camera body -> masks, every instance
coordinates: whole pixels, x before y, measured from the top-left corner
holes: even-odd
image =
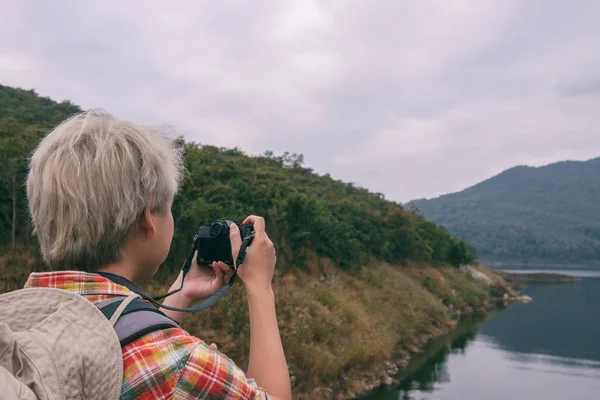
[[[194,250],[197,251],[197,263],[201,265],[209,265],[215,261],[220,261],[232,267],[236,265],[233,259],[230,238],[230,225],[234,224],[238,226],[242,241],[246,239],[252,240],[254,233],[254,228],[249,225],[239,224],[226,220],[219,220],[202,226],[194,238]]]

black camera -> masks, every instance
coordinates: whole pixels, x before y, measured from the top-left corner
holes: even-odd
[[[202,226],[194,238],[194,250],[197,251],[197,263],[201,265],[209,265],[215,261],[220,261],[234,268],[230,238],[230,225],[234,224],[238,226],[242,241],[247,241],[249,245],[254,235],[254,229],[251,225],[237,224],[231,221],[216,221]],[[242,260],[245,254],[241,254]],[[241,251],[245,251],[245,248]]]

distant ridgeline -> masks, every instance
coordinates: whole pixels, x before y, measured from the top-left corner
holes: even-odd
[[[455,266],[473,261],[474,250],[444,229],[404,209],[399,204],[384,200],[382,195],[333,179],[329,175],[319,176],[303,166],[303,156],[286,153],[282,156],[274,156],[270,151],[259,157],[249,157],[238,149],[226,149],[186,142],[180,137],[181,144],[186,150],[186,165],[190,173],[174,203],[173,210],[176,228],[172,248],[166,264],[178,269],[185,257],[195,233],[200,225],[215,219],[241,220],[250,213],[265,216],[270,234],[278,246],[279,259],[287,266],[303,268],[316,256],[328,258],[336,265],[344,269],[367,264],[374,258],[393,263],[416,261],[440,265],[449,264]],[[24,184],[27,168],[27,157],[43,134],[70,115],[79,111],[78,107],[68,102],[59,103],[37,96],[35,92],[0,86],[0,253],[16,245],[34,245],[28,220]]]
[[[521,263],[578,264],[592,265],[600,263],[600,157],[584,162],[566,161],[535,168],[523,166],[514,167],[492,178],[460,192],[429,200],[416,200],[412,202],[423,216],[445,227],[452,233],[462,237],[475,247],[481,260],[488,261]]]

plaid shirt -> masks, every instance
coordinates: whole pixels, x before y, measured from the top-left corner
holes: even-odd
[[[221,353],[211,349],[201,340],[180,329],[171,328],[148,334],[123,347],[124,376],[121,399],[268,399],[271,398],[240,370],[232,361]],[[84,296],[94,304],[115,296],[126,296],[131,293],[126,287],[116,284],[100,275],[76,271],[62,271],[58,272],[32,273],[24,287],[49,287],[67,290]]]

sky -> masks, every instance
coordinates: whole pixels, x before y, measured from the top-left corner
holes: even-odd
[[[403,0],[145,1],[38,1],[0,0],[0,84],[35,90],[58,101],[69,100],[85,109],[100,107],[121,118],[152,125],[168,124],[185,137],[198,143],[241,148],[248,154],[295,152],[303,154],[307,167],[386,195],[388,199],[403,202],[418,198],[429,198],[464,189],[516,165],[542,165],[561,160],[583,160],[600,157],[600,1],[594,0]]]

